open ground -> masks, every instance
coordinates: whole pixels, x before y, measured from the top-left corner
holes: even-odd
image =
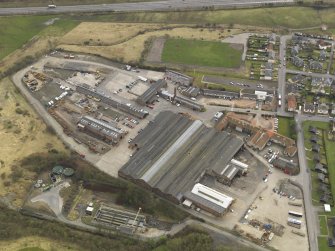
[[[238,33],[240,29],[233,29],[229,32],[223,28],[214,29],[208,28],[197,28],[191,25],[175,25],[147,24],[107,23],[85,23],[87,22],[81,24],[76,28],[64,36],[59,47],[66,50],[77,52],[83,52],[95,54],[111,59],[127,62],[131,62],[135,63],[139,61],[145,48],[150,46],[145,43],[157,37],[168,36],[174,38],[194,39],[212,41],[219,41],[228,35]]]
[[[32,251],[34,250],[38,251],[43,250],[77,250],[81,249],[77,246],[69,243],[60,242],[41,237],[33,236],[27,236],[29,237],[25,237],[18,239],[14,241],[1,241],[0,244],[0,251],[18,251],[18,250],[31,248]]]
[[[19,206],[27,191],[31,183],[27,177],[33,178],[34,174],[30,173],[26,170],[22,170],[18,164],[21,159],[35,152],[48,152],[48,150],[55,149],[58,151],[65,151],[63,144],[57,137],[47,132],[45,124],[41,120],[35,112],[15,88],[9,79],[5,79],[1,81],[0,96],[1,117],[0,132],[0,139],[2,143],[0,147],[0,158],[2,162],[0,170],[1,175],[0,186],[0,195],[3,196],[7,194],[15,194],[14,204]],[[26,178],[20,178],[18,182],[11,182],[11,174],[14,172],[24,172],[19,175]]]

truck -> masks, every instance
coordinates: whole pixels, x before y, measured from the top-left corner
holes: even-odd
[[[47,6],[49,9],[53,9],[56,8],[56,5],[52,4]]]

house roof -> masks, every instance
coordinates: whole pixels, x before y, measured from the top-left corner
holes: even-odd
[[[288,109],[292,109],[295,110],[297,105],[297,101],[295,95],[288,95],[288,99],[287,97],[288,103]]]

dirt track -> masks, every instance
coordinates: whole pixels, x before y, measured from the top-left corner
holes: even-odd
[[[153,42],[149,52],[146,60],[149,62],[161,62],[161,57],[165,43],[166,39],[162,37],[158,38],[156,38]]]

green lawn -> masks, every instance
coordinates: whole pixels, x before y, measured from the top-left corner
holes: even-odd
[[[295,127],[295,123],[293,118],[282,117],[278,117],[278,132],[281,134],[290,138],[296,138]]]
[[[330,248],[328,245],[328,237],[320,237],[319,235],[318,240],[319,251],[334,251],[334,248]]]
[[[0,60],[15,50],[19,48],[37,34],[41,33],[41,35],[56,35],[63,34],[68,31],[75,27],[79,22],[66,18],[59,16],[11,16],[9,17],[0,17]],[[53,24],[49,26],[44,25],[46,21],[57,17],[61,18]]]
[[[162,55],[162,61],[164,62],[203,66],[216,67],[222,67],[235,68],[240,66],[241,62],[242,50],[235,49],[231,45],[227,43],[215,42],[196,40],[174,39],[168,39],[165,43]]]
[[[323,235],[328,235],[327,219],[327,216],[325,216],[321,215],[320,217],[319,215],[320,227],[320,234]]]

